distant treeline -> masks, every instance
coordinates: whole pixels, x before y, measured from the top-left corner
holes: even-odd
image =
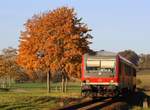
[[[139,64],[138,68],[139,66],[139,69],[150,69],[150,54],[141,54],[140,57]]]

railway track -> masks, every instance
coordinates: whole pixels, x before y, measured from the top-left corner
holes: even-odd
[[[96,100],[89,99],[85,101],[81,102],[77,104],[72,105],[64,107],[65,108],[56,109],[59,110],[99,110],[99,109],[109,105],[116,101],[115,99],[109,98],[103,98],[99,99],[94,99]]]

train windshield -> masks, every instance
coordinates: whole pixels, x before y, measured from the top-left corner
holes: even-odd
[[[115,60],[110,59],[108,60],[87,60],[86,66],[85,70],[86,68],[85,77],[114,77],[115,75]]]

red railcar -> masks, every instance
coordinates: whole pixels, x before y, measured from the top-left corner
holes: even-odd
[[[94,54],[87,54],[83,55],[82,60],[82,78],[81,76],[82,84],[82,93],[83,95],[102,96],[115,96],[121,94],[126,94],[135,90],[136,86],[136,69],[135,65],[128,60],[121,56],[117,54],[110,52],[103,51],[99,51]]]

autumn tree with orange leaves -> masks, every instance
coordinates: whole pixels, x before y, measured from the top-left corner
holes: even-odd
[[[18,66],[16,62],[17,50],[11,47],[3,49],[0,55],[0,86],[4,87],[2,88],[6,87],[10,87],[12,82],[20,77],[18,76],[21,75],[21,71],[19,70],[21,70],[19,66]]]
[[[53,77],[56,73],[60,72],[63,80],[72,77],[80,78],[81,72],[81,56],[85,53],[89,51],[89,44],[92,42],[88,41],[92,38],[89,33],[90,29],[81,21],[82,19],[77,18],[76,14],[73,8],[65,7],[61,7],[51,11],[37,15],[35,15],[25,23],[25,31],[21,32],[19,51],[18,60],[18,64],[19,64],[29,70],[36,70],[41,69],[46,72],[47,72],[48,80]],[[29,74],[32,78],[32,72],[29,72]],[[48,81],[48,87],[50,83],[49,81]]]

